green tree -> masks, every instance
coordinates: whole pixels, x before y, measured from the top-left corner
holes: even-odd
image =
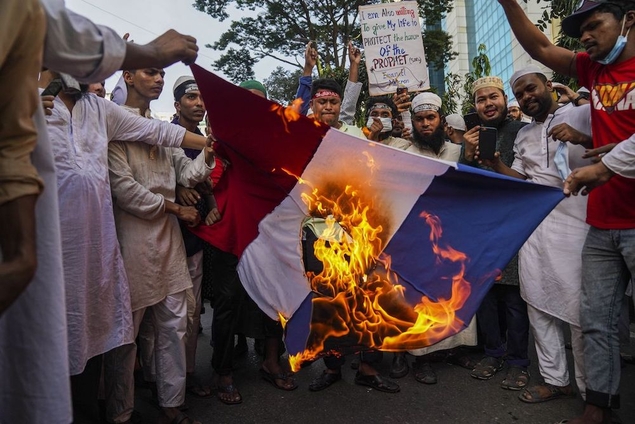
[[[486,53],[486,44],[479,44],[477,50],[478,54],[472,60],[472,71],[466,74],[464,79],[462,105],[463,105],[462,110],[464,114],[469,112],[474,106],[473,96],[471,94],[471,89],[473,82],[482,77],[490,75],[491,69],[489,58]]]
[[[298,87],[298,81],[301,74],[301,70],[290,71],[279,66],[271,73],[271,75],[263,81],[264,85],[267,87],[269,99],[270,99],[284,105],[288,104],[295,99],[295,95]]]
[[[561,20],[573,13],[579,3],[579,0],[553,0],[545,2],[543,13],[537,23],[537,27],[544,31],[547,27],[555,19]],[[561,47],[566,48],[572,51],[578,51],[583,50],[583,45],[579,40],[568,36],[560,29],[555,41],[555,44]],[[569,86],[573,88],[577,88],[577,80],[565,75],[554,73],[553,80]]]
[[[310,40],[317,42],[320,59],[318,72],[322,77],[336,69],[346,69],[346,46],[348,41],[359,39],[360,35],[358,15],[358,6],[368,4],[381,3],[377,0],[321,0],[317,2],[302,0],[195,0],[195,7],[222,21],[229,17],[227,11],[230,7],[239,10],[257,12],[256,16],[244,17],[240,20],[232,22],[229,30],[222,34],[219,40],[210,45],[213,49],[225,52],[214,64],[215,68],[229,75],[233,72],[231,68],[237,65],[235,60],[244,59],[244,65],[238,67],[243,74],[250,71],[256,61],[268,56],[290,66],[301,68],[303,64],[290,58],[298,56]],[[440,30],[424,31],[424,44],[427,50],[426,54],[428,63],[438,68],[455,55],[451,47],[451,37]],[[436,0],[416,0],[428,25],[438,23],[453,6],[453,1],[443,2]],[[232,60],[224,59],[226,55],[232,55]],[[232,51],[233,46],[238,46],[242,49]]]

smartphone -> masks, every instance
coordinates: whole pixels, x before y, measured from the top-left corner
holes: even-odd
[[[62,78],[54,78],[47,86],[41,94],[41,96],[46,96],[48,95],[57,96],[62,89],[63,89],[64,85],[61,79]]]
[[[402,95],[400,94],[408,93],[408,88],[406,87],[397,87],[396,92],[397,95]]]
[[[495,156],[497,140],[497,129],[490,127],[481,127],[479,134],[479,159],[485,159],[492,160]]]
[[[481,124],[480,120],[477,113],[473,112],[465,115],[464,118],[467,130],[469,130],[477,126],[480,126]]]

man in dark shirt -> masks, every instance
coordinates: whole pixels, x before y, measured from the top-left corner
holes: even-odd
[[[528,353],[528,343],[529,323],[526,305],[520,294],[518,267],[518,258],[514,257],[503,271],[501,277],[490,289],[477,313],[477,322],[481,331],[486,355],[471,373],[472,378],[489,379],[504,367],[505,363],[509,365],[507,375],[501,384],[502,388],[510,390],[521,390],[529,383],[527,368],[529,364]],[[506,166],[511,166],[514,159],[513,147],[518,131],[526,124],[512,119],[508,116],[507,97],[504,92],[502,79],[494,75],[478,79],[473,83],[472,90],[476,111],[483,127],[497,128],[497,140],[496,149],[500,154],[500,159]],[[471,160],[478,145],[480,126],[476,126],[465,134],[466,144],[466,159]],[[504,321],[499,313],[499,304],[504,308]]]

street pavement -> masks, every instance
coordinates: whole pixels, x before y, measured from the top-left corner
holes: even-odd
[[[235,362],[234,381],[243,398],[243,403],[238,405],[225,405],[216,398],[202,399],[187,395],[188,415],[204,424],[220,423],[340,424],[372,423],[411,424],[419,423],[468,424],[516,423],[521,424],[553,424],[580,414],[584,406],[581,398],[556,400],[538,404],[527,404],[518,400],[518,392],[501,389],[500,384],[505,374],[504,369],[488,381],[471,378],[468,370],[444,363],[433,363],[438,376],[438,384],[425,385],[415,381],[411,372],[405,377],[397,380],[402,390],[395,394],[384,393],[354,384],[355,371],[350,368],[351,355],[343,368],[343,379],[324,391],[310,392],[307,385],[324,370],[324,366],[321,360],[297,373],[296,377],[299,387],[291,392],[280,391],[259,376],[260,361],[253,349],[253,341],[249,340],[249,354]],[[197,374],[205,382],[212,384],[213,374],[210,363],[212,350],[210,343],[211,308],[207,304],[207,313],[202,316],[204,331],[199,336],[197,359]],[[621,392],[621,407],[617,413],[624,424],[635,423],[635,365],[628,365],[622,369]],[[160,414],[151,401],[149,390],[138,389],[135,408],[143,415],[145,422],[156,422]],[[530,384],[540,380],[533,341],[530,337]],[[386,353],[379,369],[382,374],[388,374],[393,354]],[[631,345],[626,352],[635,354],[634,325],[631,325]],[[568,351],[571,378],[573,382],[572,353]]]

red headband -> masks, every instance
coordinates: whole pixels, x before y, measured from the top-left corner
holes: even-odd
[[[333,91],[327,90],[318,90],[313,97],[314,99],[318,98],[327,97],[338,97],[339,99],[340,95],[339,94]]]

